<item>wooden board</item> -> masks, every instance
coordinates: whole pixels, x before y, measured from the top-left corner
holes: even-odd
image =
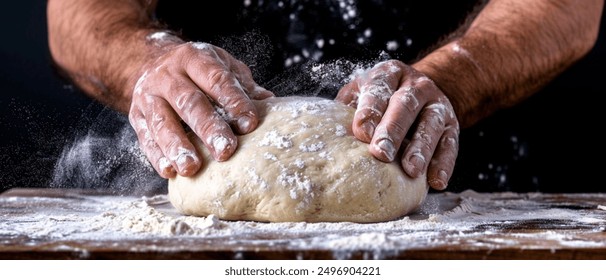
[[[236,221],[221,221],[211,218],[182,217],[162,196],[148,198],[110,195],[101,191],[69,189],[12,189],[0,195],[0,258],[7,259],[606,259],[606,194],[477,193],[473,192],[431,194],[417,213],[392,222],[371,224],[339,223],[263,223]]]

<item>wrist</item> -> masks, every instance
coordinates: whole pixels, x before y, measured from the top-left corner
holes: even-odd
[[[444,94],[448,98],[454,109],[461,127],[466,127],[471,125],[477,121],[474,116],[478,114],[471,114],[473,110],[472,107],[479,103],[479,91],[478,87],[484,77],[479,77],[477,71],[480,65],[468,51],[462,47],[460,40],[455,40],[443,46],[429,54],[419,61],[413,64],[412,67],[429,77]]]
[[[182,39],[170,31],[157,29],[143,29],[135,32],[133,36],[135,38],[135,44],[131,45],[124,45],[123,49],[131,54],[127,64],[123,66],[121,75],[123,82],[118,90],[127,102],[124,102],[123,106],[119,106],[119,111],[128,112],[132,98],[132,95],[138,80],[142,77],[149,67],[161,56],[175,47],[184,43]]]

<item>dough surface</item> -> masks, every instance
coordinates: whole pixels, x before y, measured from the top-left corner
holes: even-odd
[[[169,199],[178,210],[186,215],[205,216],[212,214],[224,220],[244,220],[278,222],[380,222],[396,219],[413,211],[424,201],[428,189],[425,176],[413,180],[405,174],[397,163],[384,163],[374,158],[368,151],[368,145],[354,138],[351,129],[354,109],[332,100],[314,97],[275,97],[254,102],[262,119],[258,128],[249,134],[238,136],[238,147],[236,153],[226,162],[215,162],[197,137],[192,138],[204,157],[202,170],[193,177],[178,177],[169,179]]]

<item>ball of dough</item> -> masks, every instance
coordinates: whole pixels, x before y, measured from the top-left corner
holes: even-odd
[[[413,180],[405,174],[398,163],[384,163],[374,158],[368,150],[368,145],[356,139],[351,130],[354,109],[332,100],[315,97],[274,97],[261,101],[254,101],[261,118],[260,124],[253,132],[238,137],[239,146],[235,154],[228,161],[218,162],[213,159],[197,137],[191,137],[204,157],[202,169],[193,177],[177,177],[169,180],[169,197],[172,204],[181,212],[188,215],[205,216],[212,214],[224,220],[244,220],[278,222],[378,222],[392,220],[411,212],[423,202],[428,190],[425,176]]]

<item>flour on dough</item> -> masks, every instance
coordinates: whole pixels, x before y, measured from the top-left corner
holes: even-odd
[[[368,152],[368,145],[354,138],[351,129],[354,109],[332,100],[315,97],[274,97],[261,101],[254,101],[261,117],[261,124],[251,133],[239,136],[237,152],[226,162],[215,162],[197,137],[191,137],[204,157],[204,164],[200,172],[194,177],[177,177],[169,180],[169,200],[183,214],[199,216],[214,215],[223,220],[244,220],[278,222],[380,222],[395,219],[413,211],[423,202],[428,190],[425,177],[412,179],[405,174],[397,163],[385,163],[377,160]]]

